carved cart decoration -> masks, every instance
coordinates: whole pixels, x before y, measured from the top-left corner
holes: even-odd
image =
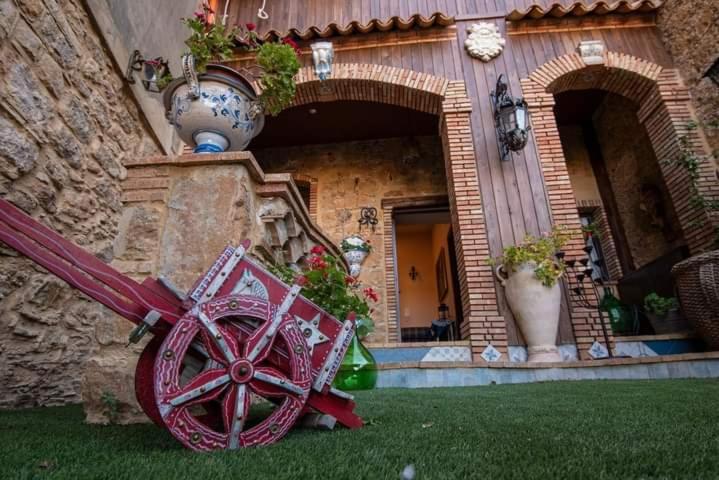
[[[245,255],[249,241],[237,247],[228,246],[186,297],[166,282],[148,278],[139,283],[125,276],[28,216],[6,201],[0,198],[0,240],[136,325],[129,340],[136,342],[148,331],[154,335],[141,353],[136,370],[135,385],[138,403],[151,420],[165,428],[186,447],[200,452],[270,444],[282,438],[303,415],[314,412],[329,415],[348,428],[359,428],[364,423],[353,411],[355,405],[351,396],[330,387],[354,333],[352,320],[340,322],[300,295],[301,284],[287,286]]]

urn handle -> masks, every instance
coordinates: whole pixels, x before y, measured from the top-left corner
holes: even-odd
[[[503,287],[506,286],[506,280],[508,279],[508,275],[506,273],[503,268],[503,265],[498,265],[495,270],[495,274],[500,283]]]
[[[189,88],[188,96],[193,99],[199,98],[200,94],[200,87],[197,72],[195,68],[195,60],[193,54],[184,54],[182,57],[182,69],[185,80]]]

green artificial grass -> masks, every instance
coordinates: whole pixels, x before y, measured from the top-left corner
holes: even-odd
[[[296,429],[274,446],[201,455],[182,449],[167,432],[151,424],[124,426],[95,426],[83,424],[82,407],[76,406],[0,412],[0,479],[28,478],[197,479],[280,479],[284,478],[359,479],[398,479],[404,466],[414,463],[417,479],[584,478],[719,478],[719,381],[709,380],[670,380],[664,381],[607,381],[504,385],[470,388],[409,390],[389,389],[358,393],[358,411],[370,424],[357,431],[338,429],[332,432]]]

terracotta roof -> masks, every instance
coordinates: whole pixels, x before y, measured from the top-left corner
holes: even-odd
[[[581,2],[577,2],[569,6],[565,7],[558,3],[553,4],[548,7],[543,7],[539,5],[533,5],[524,11],[514,10],[505,17],[510,21],[518,21],[528,19],[538,19],[550,17],[557,18],[561,18],[567,16],[582,16],[590,14],[599,15],[604,15],[612,13],[632,13],[636,12],[640,13],[656,11],[662,4],[662,0],[642,0],[634,1],[623,0],[614,2],[607,2],[601,1],[587,5]]]
[[[303,31],[293,28],[285,32],[270,30],[262,36],[266,40],[272,40],[285,37],[289,35],[304,40],[309,40],[313,38],[325,38],[333,36],[370,33],[375,31],[382,32],[393,30],[405,31],[415,27],[424,29],[436,26],[447,26],[455,23],[455,19],[440,12],[437,12],[427,17],[420,14],[415,14],[406,19],[394,16],[385,20],[373,19],[364,24],[357,21],[353,21],[345,25],[331,23],[323,28],[312,26]]]

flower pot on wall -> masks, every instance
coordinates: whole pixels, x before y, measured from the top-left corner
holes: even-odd
[[[507,301],[514,315],[517,324],[527,342],[528,362],[555,362],[562,361],[556,343],[560,315],[561,299],[561,287],[557,281],[551,288],[546,286],[535,276],[533,263],[522,263],[513,270],[505,271],[501,265],[496,270],[497,276],[504,287]]]
[[[341,248],[343,251],[343,256],[350,268],[350,275],[356,278],[360,273],[362,264],[368,255],[370,250],[368,243],[360,235],[352,235],[342,240]]]
[[[195,153],[214,153],[226,151],[239,151],[245,149],[251,140],[260,133],[264,125],[264,118],[254,90],[250,81],[237,71],[222,65],[209,64],[205,73],[198,76],[195,70],[193,57],[186,54],[183,58],[183,77],[174,81],[167,87],[163,98],[167,117],[182,140],[193,148]]]

